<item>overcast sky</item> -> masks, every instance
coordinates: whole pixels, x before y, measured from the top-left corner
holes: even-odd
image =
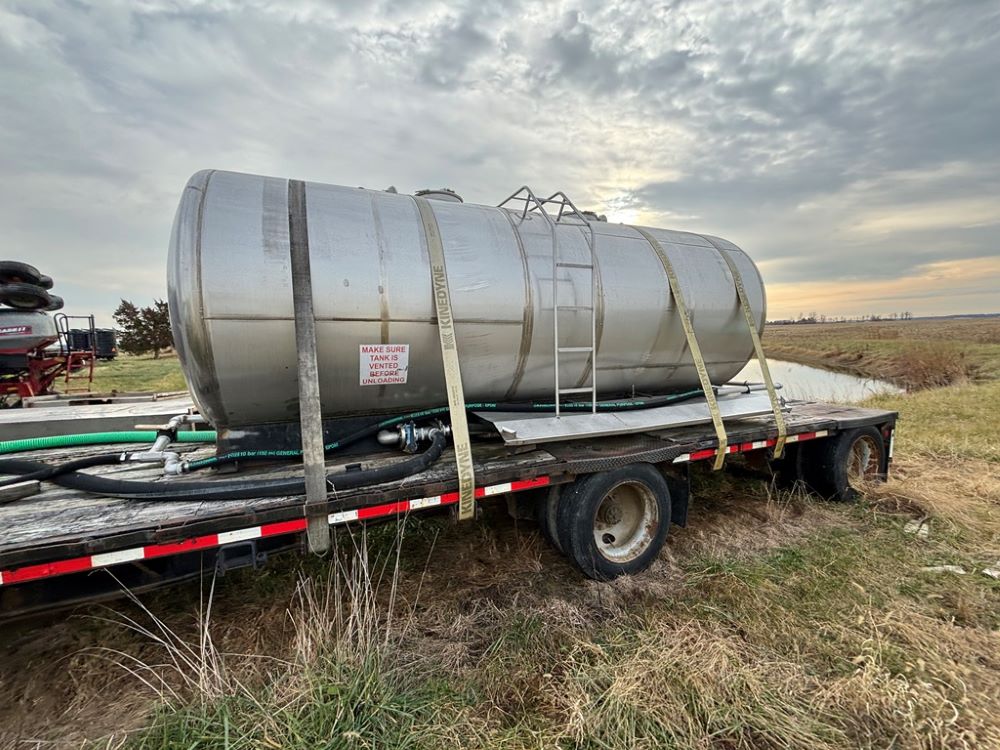
[[[1000,2],[970,0],[855,2],[681,0],[519,3],[515,0],[440,4],[423,0],[361,2],[6,2],[0,0],[0,256],[32,262],[52,275],[71,312],[95,311],[105,321],[121,296],[144,302],[165,294],[165,254],[173,214],[185,180],[198,169],[218,168],[377,188],[453,187],[468,201],[495,204],[525,182],[543,193],[563,189],[579,204],[607,213],[611,220],[718,234],[744,247],[757,260],[768,284],[771,318],[815,310],[827,314],[1000,312]]]

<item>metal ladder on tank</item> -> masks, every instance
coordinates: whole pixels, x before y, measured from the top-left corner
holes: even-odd
[[[596,313],[597,285],[595,244],[596,238],[592,223],[561,190],[540,200],[529,187],[523,186],[498,205],[503,208],[512,203],[521,205],[519,210],[521,221],[525,220],[530,212],[538,212],[548,224],[552,237],[552,277],[554,372],[554,401],[556,418],[560,417],[562,409],[561,403],[562,397],[589,394],[592,413],[597,412],[597,387],[596,370],[597,336]],[[570,309],[590,311],[590,344],[585,346],[562,346],[559,332],[559,313],[561,309]],[[588,271],[590,275],[590,295],[589,304],[559,304],[559,273],[561,269],[575,269]],[[563,260],[560,255],[557,227],[560,223],[585,227],[584,235],[589,251],[589,262],[585,263]],[[583,382],[589,381],[589,385],[563,388],[560,379],[560,360],[563,355],[587,353],[589,366]],[[545,209],[546,205],[559,207],[554,217]]]

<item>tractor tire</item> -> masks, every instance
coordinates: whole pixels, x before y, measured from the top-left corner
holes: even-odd
[[[0,304],[4,304],[19,310],[38,310],[47,308],[54,301],[47,291],[34,284],[19,282],[0,284]]]
[[[51,283],[51,278],[40,273],[37,268],[25,263],[14,261],[0,261],[0,284],[21,283],[37,286],[43,286],[42,282],[47,279]]]

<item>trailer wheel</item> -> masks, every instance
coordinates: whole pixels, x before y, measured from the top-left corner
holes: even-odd
[[[845,432],[816,444],[805,458],[807,463],[804,467],[810,486],[825,498],[840,501],[849,501],[857,498],[865,491],[865,486],[884,477],[885,447],[881,433],[874,426],[867,426]]]
[[[663,545],[671,520],[670,494],[666,480],[654,466],[644,463],[630,465],[611,471],[592,474],[578,480],[564,492],[558,505],[556,530],[563,550],[586,576],[599,580],[609,580],[619,576],[643,571],[656,559]]]

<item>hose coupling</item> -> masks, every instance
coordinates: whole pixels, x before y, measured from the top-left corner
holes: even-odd
[[[185,414],[172,417],[164,424],[151,424],[135,425],[136,430],[155,430],[157,435],[150,452],[163,452],[171,443],[176,441],[178,429],[183,425],[207,424],[207,419],[199,414]]]
[[[399,425],[396,429],[384,429],[379,432],[377,438],[381,445],[397,447],[407,453],[416,453],[421,442],[433,439],[434,435],[439,432],[447,436],[451,434],[451,426],[438,421],[429,426],[417,427],[413,420]]]
[[[172,453],[170,458],[167,458],[164,464],[164,474],[167,476],[177,476],[189,472],[189,462],[185,460],[181,460],[179,454]]]

